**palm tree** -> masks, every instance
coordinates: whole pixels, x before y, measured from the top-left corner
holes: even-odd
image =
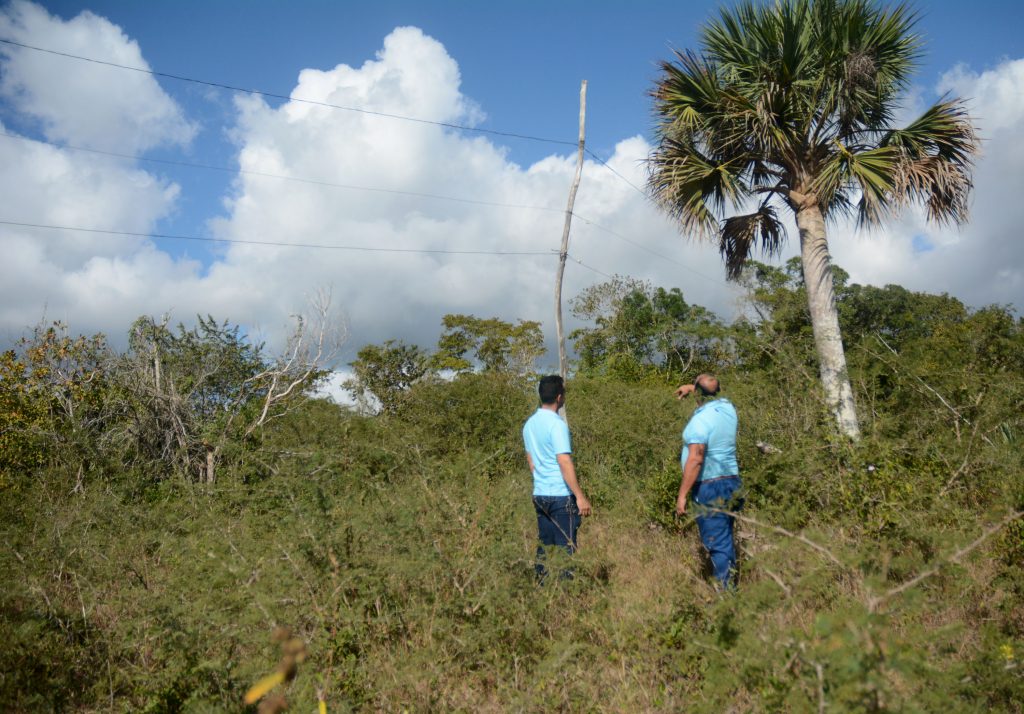
[[[761,6],[748,1],[723,10],[702,29],[700,52],[676,52],[674,61],[664,61],[653,95],[658,120],[658,144],[649,158],[649,187],[660,206],[679,221],[682,230],[695,237],[717,239],[730,280],[738,277],[755,246],[767,255],[778,254],[787,236],[779,211],[792,211],[799,234],[804,275],[823,388],[842,432],[856,440],[860,431],[848,375],[835,304],[826,223],[855,214],[861,225],[878,224],[908,202],[924,203],[930,221],[961,223],[966,221],[973,159],[979,149],[977,135],[961,100],[945,97],[903,128],[893,126],[919,54],[921,40],[913,31],[916,15],[904,4],[883,8],[870,0],[781,0]]]

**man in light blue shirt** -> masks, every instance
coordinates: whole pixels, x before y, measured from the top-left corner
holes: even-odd
[[[692,385],[685,385],[676,390],[675,395],[680,399],[696,392],[699,405],[683,431],[682,478],[676,505],[676,514],[685,515],[688,496],[692,495],[693,501],[700,505],[720,509],[735,508],[729,502],[741,484],[736,453],[736,439],[738,420],[735,408],[725,397],[715,398],[720,390],[720,382],[711,374],[700,374]],[[724,513],[710,512],[697,516],[696,520],[701,539],[709,554],[715,577],[724,589],[733,588],[736,559],[733,537],[733,517]]]
[[[535,569],[539,580],[543,581],[546,571],[543,562],[546,547],[564,547],[571,554],[576,550],[576,536],[581,517],[590,515],[591,504],[579,486],[572,458],[571,440],[568,426],[558,412],[565,402],[564,382],[560,376],[552,375],[541,378],[538,388],[541,406],[527,421],[522,430],[527,459],[533,478],[533,501],[538,521],[539,542]],[[562,577],[572,577],[567,570]]]

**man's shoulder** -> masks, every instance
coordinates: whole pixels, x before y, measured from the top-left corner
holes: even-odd
[[[524,428],[531,427],[542,427],[551,425],[563,421],[556,413],[546,409],[537,409],[526,421]]]
[[[729,400],[721,398],[714,401],[706,403],[696,409],[689,420],[688,425],[705,425],[710,427],[718,424],[723,417],[737,419],[737,414],[735,408]]]

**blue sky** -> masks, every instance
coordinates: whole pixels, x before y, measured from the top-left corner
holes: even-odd
[[[23,18],[28,7],[36,24],[17,36],[23,42],[98,58],[129,57],[134,42],[139,60],[153,70],[281,94],[323,91],[332,103],[367,101],[396,113],[462,123],[483,117],[478,127],[573,141],[577,133],[579,80],[588,79],[587,146],[639,186],[652,126],[647,92],[671,48],[695,47],[699,26],[715,9],[711,2],[196,2],[122,1],[19,3],[0,4],[0,17]],[[380,118],[318,118],[280,100],[247,101],[227,92],[164,78],[147,80],[114,68],[89,67],[87,106],[67,107],[45,93],[84,68],[59,58],[39,68],[0,53],[0,121],[9,133],[126,153],[229,167],[274,172],[328,181],[508,202],[563,206],[572,172],[572,148],[516,139],[447,131],[425,134],[413,125]],[[8,262],[9,282],[31,285],[5,296],[0,328],[12,336],[45,313],[88,328],[121,335],[133,315],[170,311],[178,320],[206,311],[264,329],[272,339],[311,287],[330,287],[349,324],[351,345],[393,337],[432,343],[444,311],[540,319],[550,328],[550,258],[412,260],[331,255],[215,247],[169,240],[74,240],[71,257],[38,256],[40,236],[0,228],[0,239],[26,249]],[[61,199],[32,209],[29,199],[0,209],[11,220],[55,223],[60,216],[107,229],[289,241],[534,249],[557,245],[561,216],[470,210],[466,206],[301,190],[293,184],[271,187],[243,175],[129,161],[112,167],[87,155],[57,149],[38,161],[64,161],[86,178],[27,168],[24,157],[9,154],[0,183]],[[976,220],[965,232],[936,232],[912,215],[884,232],[854,239],[848,226],[834,229],[836,260],[860,282],[899,282],[917,289],[953,292],[972,304],[1024,302],[1020,254],[1009,246],[1022,217],[1013,202],[1024,161],[1016,149],[1024,118],[1016,98],[1024,93],[1024,49],[1019,30],[1024,13],[1015,2],[922,2],[919,29],[927,41],[911,104],[923,106],[945,90],[976,97],[990,156],[979,163]],[[688,298],[728,315],[736,310],[737,291],[724,283],[716,250],[687,242],[632,189],[594,162],[587,163],[577,209],[602,227],[574,225],[574,251],[591,268],[572,267],[568,295],[611,273],[623,273],[682,289]],[[87,124],[136,113],[156,102],[168,105],[158,119],[103,131]],[[925,252],[929,268],[913,263]],[[114,207],[89,214],[89,205]],[[74,22],[85,11],[91,22]]]

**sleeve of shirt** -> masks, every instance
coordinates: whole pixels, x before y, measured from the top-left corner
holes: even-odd
[[[570,433],[568,426],[563,420],[559,419],[552,429],[551,436],[553,449],[555,454],[572,453]]]
[[[683,433],[683,440],[686,445],[693,444],[707,444],[709,440],[710,434],[709,424],[698,415],[691,420],[686,427]]]

